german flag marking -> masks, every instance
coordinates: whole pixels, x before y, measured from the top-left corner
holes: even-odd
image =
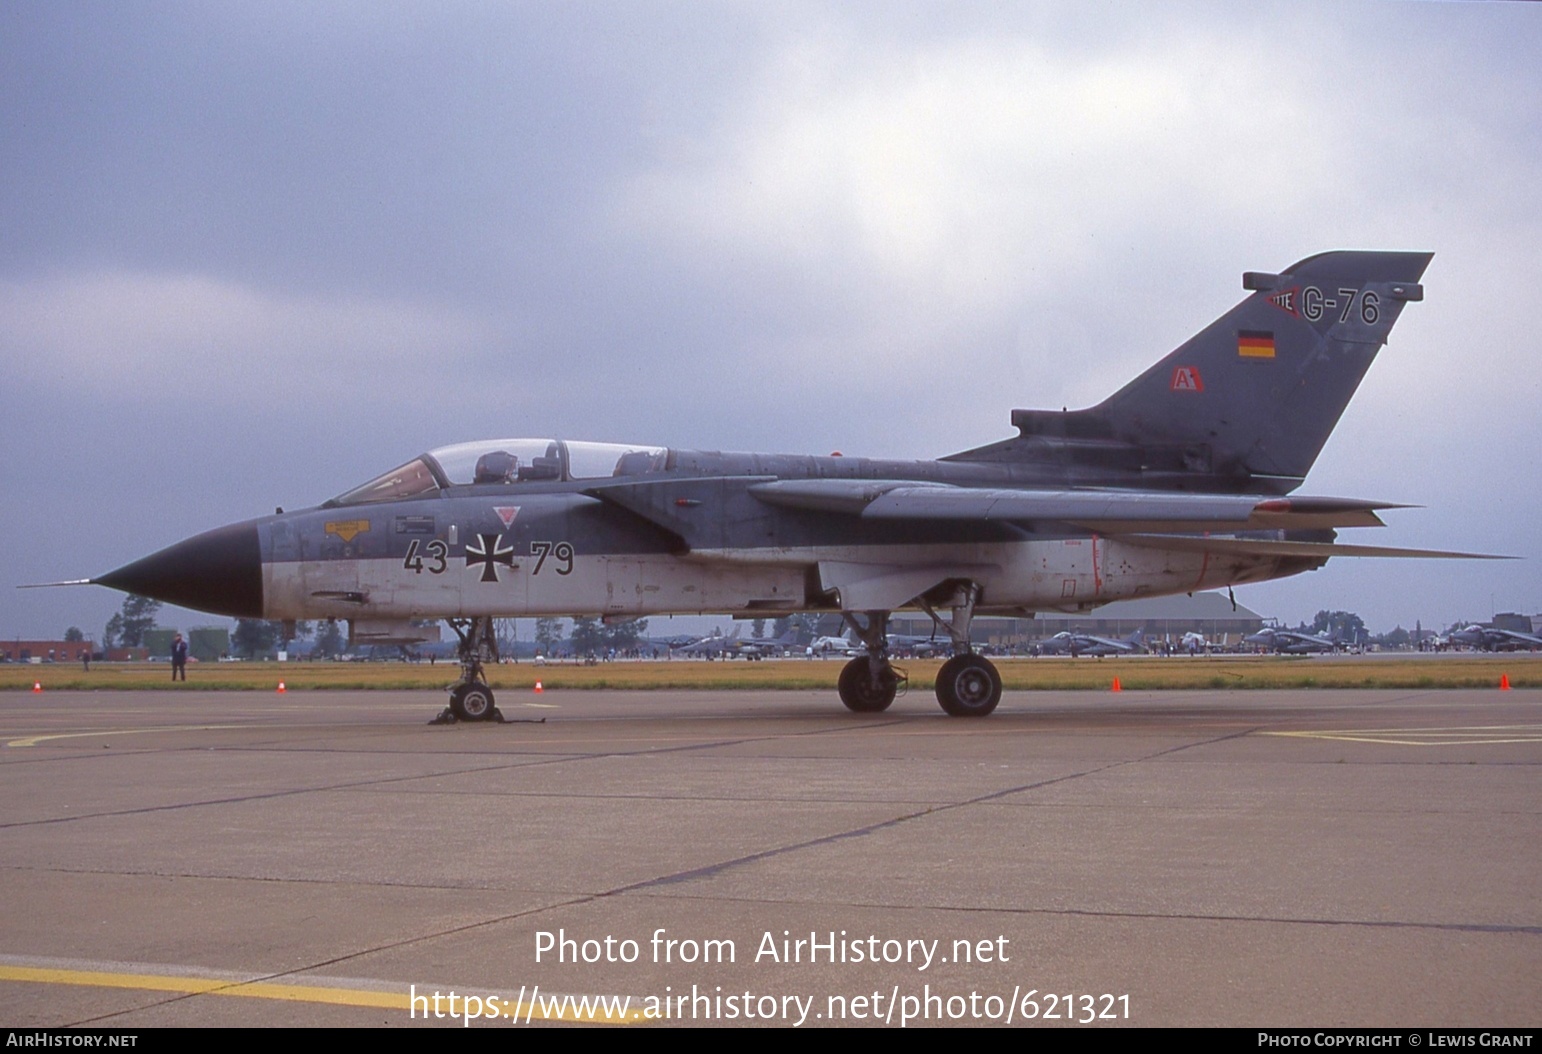
[[[1238,332],[1238,356],[1246,358],[1274,359],[1276,352],[1273,332],[1244,330]]]

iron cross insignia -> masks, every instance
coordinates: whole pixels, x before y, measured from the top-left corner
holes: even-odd
[[[502,534],[492,534],[478,533],[476,541],[467,545],[465,556],[466,564],[468,568],[476,564],[482,564],[481,582],[499,582],[495,565],[500,563],[513,570],[513,547],[502,545]]]

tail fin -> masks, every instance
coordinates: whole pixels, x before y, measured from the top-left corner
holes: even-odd
[[[1046,447],[1055,450],[1063,463],[1121,473],[1137,472],[1146,484],[1180,487],[1228,485],[1284,494],[1298,485],[1312,465],[1406,302],[1423,299],[1419,282],[1432,253],[1337,251],[1308,257],[1279,274],[1244,273],[1243,285],[1252,295],[1096,407],[1073,412],[1017,410],[1011,418],[1022,434],[1016,439],[954,457],[963,460],[1009,460],[1044,456]]]

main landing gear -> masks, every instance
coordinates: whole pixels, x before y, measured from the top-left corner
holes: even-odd
[[[945,712],[955,717],[982,717],[994,712],[1000,701],[1003,687],[999,673],[991,661],[973,652],[968,634],[980,588],[972,583],[961,584],[947,601],[951,617],[945,622],[931,605],[923,600],[921,605],[935,623],[949,634],[955,655],[944,663],[937,676],[936,687],[937,700]],[[886,651],[888,611],[868,611],[864,625],[853,613],[843,613],[843,618],[866,647],[866,653],[846,663],[838,680],[839,696],[848,709],[860,713],[877,713],[889,708],[906,677],[892,667]]]
[[[1002,691],[1002,681],[993,663],[981,656],[972,653],[956,655],[944,663],[937,676],[936,692],[940,705],[950,715],[958,717],[979,717],[989,715],[999,703]]]
[[[940,704],[947,714],[958,717],[983,717],[993,712],[999,703],[1002,691],[1002,682],[996,667],[988,659],[974,653],[969,635],[975,604],[979,596],[979,587],[971,582],[959,586],[948,601],[951,616],[947,623],[943,621],[932,606],[922,601],[923,608],[936,624],[948,632],[955,654],[939,670],[936,683],[936,693]]]
[[[875,713],[884,711],[891,705],[905,679],[904,675],[894,669],[887,655],[887,628],[888,612],[868,612],[866,624],[859,622],[853,613],[843,613],[844,620],[866,647],[866,653],[851,660],[843,667],[838,680],[838,693],[844,705],[855,713]]]
[[[498,662],[498,656],[492,617],[483,616],[469,619],[446,619],[459,638],[458,653],[461,670],[460,678],[450,687],[449,706],[430,723],[445,724],[457,721],[504,721],[503,716],[496,706],[493,692],[486,682],[483,670],[483,661]]]

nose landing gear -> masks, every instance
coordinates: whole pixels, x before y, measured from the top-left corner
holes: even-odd
[[[449,705],[430,723],[447,724],[462,721],[505,721],[503,716],[496,706],[494,694],[484,678],[483,661],[498,662],[498,655],[492,617],[483,616],[469,619],[445,619],[460,640],[457,652],[461,669],[460,677],[450,688]]]
[[[905,680],[904,674],[893,667],[887,654],[887,624],[889,612],[869,610],[865,623],[858,620],[853,613],[843,613],[844,620],[865,646],[865,653],[850,660],[842,669],[838,682],[839,698],[848,709],[857,713],[876,713],[884,711],[892,704]]]

